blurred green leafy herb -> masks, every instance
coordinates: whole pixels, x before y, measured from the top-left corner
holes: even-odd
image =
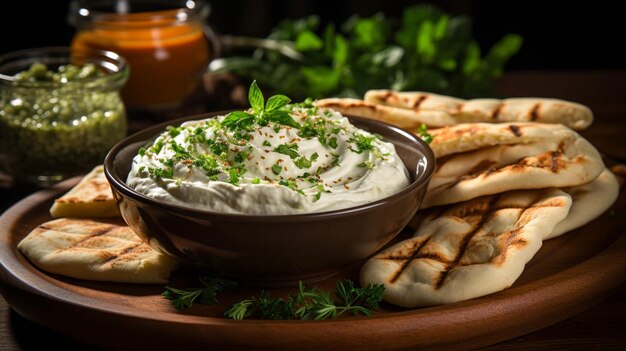
[[[389,88],[399,90],[421,90],[463,97],[478,97],[492,93],[493,80],[502,75],[505,63],[520,50],[522,38],[515,34],[507,34],[484,54],[472,36],[471,21],[467,16],[453,16],[431,5],[415,5],[405,9],[401,19],[386,18],[382,13],[367,18],[353,16],[337,29],[332,23],[321,29],[318,16],[312,16],[297,20],[286,20],[280,23],[266,39],[253,38],[237,41],[255,49],[251,56],[226,57],[213,61],[209,70],[215,72],[231,72],[243,77],[254,78],[273,89],[282,91],[297,99],[302,99],[308,96],[316,98],[328,96],[362,97],[365,91],[370,89]],[[262,110],[263,104],[255,96],[253,108]]]

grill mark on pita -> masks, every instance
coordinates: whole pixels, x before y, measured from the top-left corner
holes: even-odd
[[[526,222],[510,231],[501,235],[504,236],[504,244],[500,245],[502,242],[501,240],[499,243],[501,254],[494,257],[490,260],[491,263],[496,264],[501,264],[506,261],[508,253],[508,248],[513,247],[522,247],[527,245],[529,243],[523,238],[517,238],[523,231],[528,222],[527,220]],[[556,206],[551,206],[547,205],[543,206],[537,206],[534,204],[527,209],[543,207],[558,207]],[[523,217],[526,211],[521,211],[519,218]]]
[[[460,102],[453,108],[448,111],[448,113],[452,115],[456,115],[461,113],[465,105],[465,103],[464,102]]]
[[[496,195],[485,201],[481,201],[475,206],[460,214],[455,214],[447,213],[446,216],[457,216],[465,218],[480,215],[481,219],[476,224],[471,231],[464,236],[461,242],[459,251],[453,260],[449,260],[444,258],[436,252],[430,252],[422,253],[420,252],[433,236],[429,237],[415,247],[407,249],[410,253],[403,255],[392,255],[384,256],[377,258],[382,260],[405,261],[402,265],[399,270],[394,273],[388,282],[392,285],[414,260],[423,259],[430,259],[446,265],[445,269],[439,272],[440,276],[435,287],[437,289],[441,288],[450,271],[456,268],[469,266],[477,264],[482,264],[488,262],[470,263],[460,263],[471,241],[480,230],[491,218],[496,212],[503,210],[521,210],[518,218],[522,218],[527,211],[543,208],[562,207],[562,202],[534,202],[528,206],[508,205],[505,203],[498,203],[502,195]],[[525,246],[528,242],[523,238],[518,237],[523,231],[528,221],[506,233],[495,235],[495,233],[487,233],[486,236],[494,236],[503,237],[504,241],[499,241],[498,244],[501,248],[502,254],[493,257],[489,262],[497,264],[505,261],[509,246]],[[446,209],[445,205],[440,208]],[[439,215],[446,211],[439,212]]]
[[[428,95],[420,95],[416,100],[413,106],[413,109],[418,110],[419,110],[419,106],[428,98]]]
[[[501,195],[496,195],[491,198],[488,203],[483,215],[481,219],[473,229],[463,237],[458,251],[453,261],[449,264],[441,271],[438,279],[435,285],[435,289],[440,289],[448,276],[450,271],[459,266],[460,261],[464,254],[468,246],[470,241],[478,232],[488,220],[491,216],[495,209],[495,207]]]
[[[390,278],[388,283],[393,284],[406,269],[411,262],[415,259],[416,259],[419,254],[419,251],[429,242],[432,237],[433,236],[431,236],[418,245],[418,247],[414,249],[413,253],[411,255],[394,274]]]
[[[492,167],[497,162],[489,160],[482,160],[477,164],[470,170],[469,170],[467,174],[458,178],[454,181],[446,184],[443,184],[433,189],[438,189],[442,187],[450,188],[454,186],[463,181],[475,178],[483,174],[487,176],[498,171],[498,170]],[[438,166],[442,165],[438,160]]]
[[[515,136],[520,137],[523,135],[519,127],[515,125],[509,125],[509,129]]]
[[[539,111],[541,104],[542,103],[536,103],[530,111],[530,119],[531,121],[535,121],[539,119]]]
[[[103,257],[103,262],[102,260],[101,264],[106,264],[116,260],[118,260],[124,256],[127,255],[131,253],[137,248],[143,244],[139,243],[132,246],[127,247],[118,254],[113,254],[108,252],[107,251]]]
[[[550,165],[550,169],[553,173],[557,173],[559,170],[559,161],[561,154],[561,152],[559,151],[555,151],[551,153]]]
[[[533,168],[548,169],[554,173],[558,173],[559,170],[567,168],[568,165],[572,164],[572,161],[562,160],[563,153],[560,151],[553,151],[537,156],[533,156],[525,157],[515,163],[498,168],[489,168],[483,173],[466,174],[450,182],[439,185],[429,190],[432,191],[443,188],[448,189],[453,187],[462,182],[480,177],[487,177],[493,174],[509,170],[514,171],[520,171],[525,168]],[[587,159],[583,158],[576,163],[584,164]],[[439,168],[437,166],[436,174]],[[440,164],[438,160],[438,166],[440,166]]]
[[[498,163],[496,161],[488,160],[482,160],[471,169],[467,174],[471,175],[485,171],[491,169],[493,165]]]
[[[92,238],[101,236],[106,234],[120,227],[113,225],[109,225],[109,226],[102,228],[90,228],[88,233],[82,233],[86,235],[86,237],[75,243],[75,245],[79,245],[79,244]]]
[[[386,91],[382,97],[381,95],[381,100],[385,102],[387,102],[389,98],[393,96],[393,92],[389,91]]]
[[[504,106],[503,102],[502,104],[501,102],[492,112],[490,117],[494,120],[498,119],[502,109]]]

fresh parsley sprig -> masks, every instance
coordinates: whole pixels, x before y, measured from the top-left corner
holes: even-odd
[[[270,294],[265,291],[259,296],[237,302],[224,314],[230,318],[239,320],[247,318],[256,318],[278,320],[286,320],[295,319],[312,320],[333,319],[343,314],[348,313],[355,315],[371,315],[373,311],[379,309],[384,293],[384,285],[380,284],[376,285],[370,284],[365,287],[356,287],[351,280],[337,281],[335,294],[339,297],[341,301],[336,301],[331,293],[317,288],[306,289],[301,282],[298,293],[290,295],[286,300],[281,298],[272,298]]]
[[[197,277],[202,285],[202,287],[185,290],[166,286],[162,296],[167,299],[171,300],[172,305],[178,310],[182,310],[190,307],[195,303],[209,305],[217,304],[217,293],[227,289],[231,289],[237,286],[235,282],[228,280],[216,278],[212,278],[204,276]]]
[[[284,95],[280,94],[272,96],[266,101],[255,79],[251,84],[248,95],[249,102],[253,113],[249,113],[244,111],[234,111],[228,114],[221,123],[222,126],[232,130],[237,129],[250,131],[255,123],[259,125],[264,126],[271,122],[282,125],[290,126],[296,128],[300,128],[300,125],[292,118],[288,112],[280,109],[291,102],[290,98]]]

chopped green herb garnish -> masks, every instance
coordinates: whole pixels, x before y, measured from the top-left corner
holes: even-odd
[[[318,159],[318,155],[319,154],[316,153],[312,154],[310,159],[307,159],[307,158],[303,156],[295,160],[294,163],[297,167],[301,169],[305,168],[309,168],[311,167],[313,162]]]
[[[260,184],[260,180],[261,182],[260,178],[256,177],[252,180],[252,184]]]
[[[328,141],[328,145],[334,149],[336,149],[338,146],[337,142],[337,138],[335,137],[330,137]]]
[[[228,170],[229,177],[228,182],[234,185],[238,185],[240,181],[240,177],[244,174],[246,173],[246,169],[242,167],[233,167]]]
[[[250,153],[246,151],[242,151],[235,154],[235,161],[240,163],[244,162],[249,154]]]
[[[150,151],[155,154],[157,154],[161,151],[163,146],[163,142],[162,140],[158,140],[158,141],[154,143],[152,147],[149,148],[149,152]]]
[[[274,151],[288,156],[293,159],[299,157],[299,155],[295,150],[299,149],[298,148],[297,144],[281,144],[272,151]]]
[[[270,147],[272,146],[270,142],[266,140],[262,143],[263,146]]]
[[[321,196],[321,192],[318,191],[314,196],[314,202],[316,202],[320,200]]]
[[[430,144],[433,140],[433,136],[429,133],[427,131],[427,125],[422,123],[420,127],[417,132],[417,133],[420,137],[425,143]]]
[[[304,195],[304,192],[300,189],[298,187],[296,181],[292,180],[287,180],[283,179],[278,182],[278,183],[283,186],[287,187],[292,190],[297,192],[302,195]]]
[[[175,153],[175,158],[178,160],[192,159],[192,157],[188,150],[178,144],[175,140],[171,140],[170,142],[170,146]]]
[[[178,127],[168,126],[167,125],[166,130],[171,137],[173,138],[177,136],[181,133],[182,127]]]
[[[148,171],[151,176],[155,179],[157,180],[161,180],[163,178],[173,178],[173,169],[168,167],[169,168],[148,167]]]
[[[276,175],[279,175],[281,173],[282,169],[281,165],[275,164],[271,167],[272,172]]]
[[[355,142],[357,147],[357,150],[352,150],[359,154],[367,150],[372,150],[374,147],[372,143],[372,141],[377,138],[373,136],[369,137],[361,134],[355,134],[353,139],[350,140],[354,142]]]
[[[209,150],[210,148],[211,152],[220,157],[228,151],[228,144],[222,141],[218,141],[211,139],[209,139],[205,142],[209,145]]]
[[[194,165],[201,168],[206,171],[206,175],[210,177],[219,174],[220,172],[218,164],[214,157],[210,155],[205,154],[200,156],[194,160]]]
[[[141,156],[144,156],[146,152],[146,149],[143,147],[142,147],[138,150],[138,154]]]
[[[373,163],[370,161],[365,161],[365,162],[358,164],[358,167],[371,169],[374,168],[374,163]]]

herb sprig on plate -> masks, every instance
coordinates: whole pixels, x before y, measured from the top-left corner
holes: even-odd
[[[290,295],[285,299],[272,297],[268,291],[262,291],[260,296],[242,300],[234,304],[223,314],[227,317],[238,320],[249,318],[276,320],[292,320],[296,319],[311,320],[333,319],[345,314],[369,316],[379,309],[385,289],[383,284],[370,284],[364,287],[357,287],[352,280],[345,279],[337,282],[334,293],[316,288],[306,288],[300,281],[298,292]],[[199,280],[203,286],[198,288],[190,289],[179,289],[167,286],[162,295],[167,299],[171,300],[172,305],[178,310],[182,310],[192,307],[194,303],[198,304],[211,305],[217,304],[217,292],[237,288],[237,283],[228,280],[200,276]]]
[[[251,317],[255,318],[277,320],[291,320],[295,319],[312,320],[334,319],[343,314],[362,315],[368,316],[378,309],[384,293],[384,284],[375,285],[371,284],[365,287],[356,287],[351,280],[341,280],[336,283],[335,295],[340,299],[336,300],[330,292],[316,288],[306,289],[300,282],[298,293],[290,295],[287,299],[274,298],[267,292],[263,292],[260,296],[240,301],[232,306],[224,315],[239,320]]]
[[[216,278],[212,278],[204,276],[199,276],[198,279],[202,286],[197,288],[189,289],[179,289],[168,286],[165,287],[165,290],[162,294],[163,297],[171,301],[172,305],[178,310],[183,310],[190,307],[195,303],[208,305],[217,304],[217,293],[224,290],[234,288],[238,285],[234,282],[229,280]]]

